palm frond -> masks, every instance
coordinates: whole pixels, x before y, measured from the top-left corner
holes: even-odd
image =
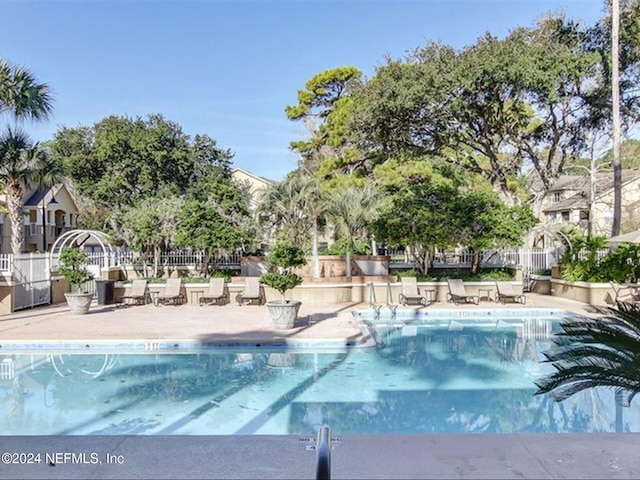
[[[537,394],[552,392],[554,400],[561,401],[582,390],[597,387],[617,388],[634,394],[640,391],[640,311],[633,307],[623,306],[618,309],[603,308],[599,311],[603,316],[599,318],[583,318],[566,321],[561,324],[562,331],[553,339],[554,347],[543,353],[545,360],[553,365],[555,372],[535,382],[538,389]]]

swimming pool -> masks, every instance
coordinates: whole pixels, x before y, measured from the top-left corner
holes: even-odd
[[[0,360],[0,419],[1,435],[219,435],[242,434],[314,434],[320,425],[329,424],[334,434],[387,434],[640,431],[640,412],[635,401],[628,408],[615,403],[612,390],[589,390],[558,404],[548,396],[534,396],[534,380],[551,371],[550,365],[539,363],[540,353],[550,347],[549,338],[565,315],[561,312],[484,312],[476,310],[471,313],[429,311],[429,315],[417,317],[412,313],[376,317],[364,311],[353,315],[379,340],[379,347],[363,349],[351,348],[293,349],[240,346],[158,352],[106,350],[94,353],[75,350],[46,351],[39,349],[9,351],[3,348]]]

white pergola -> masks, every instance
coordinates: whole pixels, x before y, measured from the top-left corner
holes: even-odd
[[[99,244],[103,251],[105,260],[104,267],[110,267],[113,260],[115,251],[113,247],[108,240],[107,236],[103,232],[92,230],[86,230],[79,229],[66,232],[57,238],[51,249],[49,258],[51,267],[57,266],[59,255],[64,247],[74,245],[77,243],[82,244],[93,237]]]

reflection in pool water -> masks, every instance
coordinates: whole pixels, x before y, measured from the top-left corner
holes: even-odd
[[[510,318],[480,321],[476,319],[423,322],[381,322],[374,326],[383,347],[337,351],[248,348],[224,348],[178,353],[89,354],[40,352],[0,355],[0,409],[7,414],[0,416],[0,432],[5,435],[165,434],[314,434],[320,425],[329,424],[335,434],[567,432],[640,431],[640,419],[637,399],[627,408],[616,404],[613,390],[588,390],[559,404],[547,396],[535,396],[534,380],[550,371],[550,365],[538,363],[551,344],[548,337],[558,326],[549,319],[520,320]]]

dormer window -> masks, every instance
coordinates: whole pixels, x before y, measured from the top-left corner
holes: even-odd
[[[557,202],[561,201],[561,193],[559,192],[554,192],[553,195],[553,203],[557,203]]]

